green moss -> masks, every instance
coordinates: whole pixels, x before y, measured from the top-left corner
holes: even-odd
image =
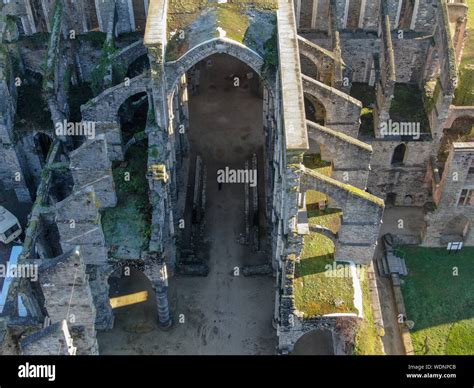
[[[243,44],[250,24],[248,13],[249,8],[263,11],[274,10],[278,7],[276,0],[257,0],[253,1],[241,0],[236,0],[221,4],[214,2],[210,2],[203,0],[171,0],[169,4],[167,21],[168,23],[168,40],[165,57],[167,61],[172,61],[176,60],[189,50],[189,43],[188,36],[181,36],[179,31],[184,31],[196,20],[201,16],[204,9],[211,9],[215,16],[216,22],[216,29],[213,33],[215,38],[219,36],[218,26],[225,32],[225,37]],[[268,66],[276,64],[278,60],[276,48],[276,37],[274,43],[270,38],[266,48]]]
[[[265,52],[264,59],[263,71],[271,71],[275,70],[278,66],[279,62],[278,43],[277,29],[276,24],[272,34],[272,36],[265,42],[264,47]]]
[[[147,146],[146,142],[140,142],[132,146],[127,153],[126,166],[117,165],[113,169],[113,173],[118,202],[116,207],[106,209],[102,215],[102,224],[104,231],[106,242],[110,247],[122,247],[133,252],[147,249],[151,228],[151,207],[148,198],[148,182],[146,177],[147,167]],[[126,173],[130,174],[130,180],[125,180]]]
[[[99,94],[103,91],[104,87],[104,79],[110,67],[113,66],[113,56],[117,51],[112,41],[105,41],[102,50],[101,56],[98,64],[91,73],[91,88],[95,96]]]
[[[459,73],[459,83],[457,88],[455,92],[455,97],[453,101],[453,105],[466,106],[474,105],[474,65],[461,65]]]

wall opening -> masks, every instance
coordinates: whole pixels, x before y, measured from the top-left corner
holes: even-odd
[[[394,149],[391,161],[391,165],[400,165],[404,163],[406,151],[406,145],[404,144],[400,144]]]

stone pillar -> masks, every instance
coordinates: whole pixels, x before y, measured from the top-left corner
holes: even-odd
[[[169,304],[167,291],[168,289],[168,279],[166,263],[163,262],[158,265],[159,277],[158,281],[155,284],[156,299],[158,311],[158,320],[160,328],[164,329],[168,329],[172,324],[172,320],[170,314]]]

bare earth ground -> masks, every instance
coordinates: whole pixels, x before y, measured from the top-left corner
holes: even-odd
[[[214,65],[208,73],[202,71],[200,95],[190,97],[190,130],[191,158],[200,153],[207,168],[207,205],[205,238],[209,245],[208,251],[210,272],[207,277],[175,277],[171,279],[169,293],[174,325],[169,331],[161,331],[156,324],[157,316],[153,298],[145,303],[116,310],[116,321],[114,330],[98,334],[100,354],[274,354],[276,347],[276,333],[272,326],[275,280],[271,277],[233,277],[233,269],[248,264],[260,264],[263,258],[237,242],[239,236],[244,230],[244,186],[240,184],[224,184],[220,191],[216,181],[216,170],[226,166],[244,169],[244,161],[263,145],[262,116],[262,101],[244,88],[234,89],[231,80],[225,79],[231,74],[244,74],[249,71],[238,62],[222,57],[214,59]],[[137,284],[121,285],[120,294],[148,289],[152,293],[149,282],[143,278],[141,288]],[[180,323],[180,318],[184,318],[184,323]]]

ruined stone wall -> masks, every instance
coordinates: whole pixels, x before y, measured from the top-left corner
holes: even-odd
[[[425,64],[429,47],[431,43],[431,37],[421,38],[411,37],[409,33],[405,33],[402,35],[398,35],[396,31],[392,35],[392,41],[393,45],[396,71],[396,81],[400,83],[407,83],[411,82],[420,83],[423,77],[423,71]],[[402,36],[403,38],[399,39]]]
[[[67,321],[71,328],[71,332],[78,354],[98,354],[95,325],[96,311],[94,306],[85,263],[82,259],[80,251],[78,248],[55,259],[48,259],[40,268],[40,274],[39,279],[45,302],[45,307],[52,322],[59,322],[63,320]]]
[[[303,87],[304,93],[313,97],[325,107],[325,114],[324,123],[327,127],[332,128],[350,136],[357,137],[360,123],[360,112],[362,108],[362,104],[357,100],[342,92],[303,75]]]
[[[384,206],[383,200],[354,187],[340,182],[334,179],[301,167],[302,172],[301,181],[301,191],[314,190],[319,191],[330,197],[334,207],[342,209],[343,214],[341,227],[338,233],[338,238],[336,241],[336,247],[335,260],[351,260],[357,263],[366,265],[370,263],[373,257],[374,252],[378,237]]]
[[[366,30],[377,31],[379,26],[380,4],[380,0],[365,0],[365,7],[361,8],[363,13],[362,20],[360,27]],[[364,0],[361,4],[364,5]]]
[[[423,32],[427,34],[431,34],[434,32],[437,21],[436,13],[437,13],[438,2],[431,0],[418,0],[418,8],[414,10],[414,14],[415,22],[412,21],[413,26],[415,31],[419,32]]]
[[[459,204],[462,189],[474,190],[474,174],[468,172],[473,164],[474,158],[474,143],[453,143],[453,147],[450,152],[443,175],[435,196],[437,206],[434,211],[426,214],[425,219],[427,227],[422,244],[426,246],[445,246],[449,242],[463,241],[467,245],[474,245],[474,232],[472,227],[474,220],[474,207],[470,205],[463,206]]]
[[[352,70],[352,75],[351,82],[359,82],[368,83],[370,78],[370,73],[373,66],[374,59],[374,54],[379,53],[380,47],[380,42],[376,35],[372,33],[360,36],[343,33],[341,36],[341,45],[342,57],[344,61]]]
[[[376,84],[376,103],[374,109],[374,126],[376,137],[380,137],[380,128],[383,123],[388,121],[390,117],[389,113],[391,104],[394,94],[394,90],[396,79],[396,74],[394,54],[391,36],[389,17],[384,6],[382,6],[381,19],[381,34],[380,57],[380,76],[378,81]]]
[[[83,189],[74,193],[62,201],[56,204],[55,214],[55,220],[59,231],[61,247],[65,253],[79,245],[81,246],[81,254],[86,264],[92,264],[101,265],[107,263],[107,254],[105,244],[105,239],[100,221],[99,206],[100,206],[92,186],[88,186]]]
[[[14,139],[13,133],[14,125],[14,118],[16,111],[16,103],[17,95],[10,55],[5,46],[0,52],[0,93],[2,97],[0,100],[0,150],[0,179],[7,190],[14,190],[17,197],[20,202],[31,203],[31,195],[29,190],[33,187],[28,187],[29,173],[21,149]]]
[[[390,193],[396,194],[395,205],[406,206],[423,206],[430,197],[431,184],[427,178],[427,169],[428,163],[432,150],[432,143],[429,141],[418,141],[405,143],[407,147],[404,161],[402,165],[392,166],[391,161],[394,150],[401,142],[384,140],[385,141],[370,141],[373,148],[373,154],[371,162],[371,172],[369,176],[367,188],[370,192],[379,197],[384,198]]]
[[[112,172],[111,162],[108,153],[105,135],[99,135],[98,138],[88,141],[70,154],[70,167],[75,184],[74,191],[79,191],[88,186],[92,186],[100,209],[116,206],[117,200]]]
[[[54,323],[34,333],[27,336],[20,341],[21,353],[23,355],[49,355],[53,356],[64,355],[76,355],[76,349],[73,344],[73,340],[70,333],[66,320],[62,320],[62,321]]]

